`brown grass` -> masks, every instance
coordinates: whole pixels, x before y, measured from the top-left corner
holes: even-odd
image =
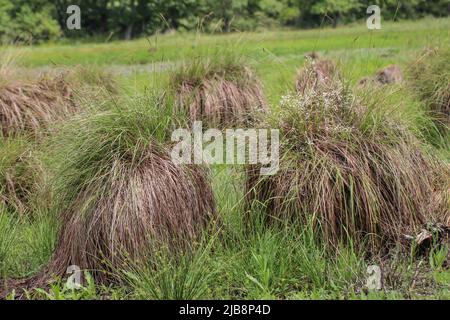
[[[182,112],[187,109],[189,114],[190,121],[203,121],[212,126],[220,126],[225,127],[239,125],[247,125],[253,121],[257,113],[264,112],[268,109],[267,103],[259,81],[251,70],[244,66],[239,75],[239,81],[232,80],[221,72],[215,72],[204,75],[203,79],[199,82],[186,79],[179,81],[175,86],[176,95],[175,102],[175,108],[177,112]]]
[[[297,75],[296,82],[296,91],[302,94],[312,89],[316,89],[319,87],[329,87],[334,85],[336,80],[339,76],[339,74],[335,63],[331,60],[319,59],[317,55],[314,55],[313,58],[307,58],[305,65],[302,69],[300,69]]]
[[[259,176],[259,168],[249,167],[247,174],[247,203],[249,207],[256,201],[265,205],[268,222],[300,220],[306,222],[312,220],[328,242],[334,245],[349,240],[356,245],[362,245],[367,242],[374,251],[405,240],[404,234],[413,234],[426,222],[435,218],[442,220],[447,205],[449,172],[447,167],[430,158],[421,151],[419,142],[399,124],[377,109],[377,104],[367,106],[338,83],[329,86],[303,86],[302,94],[285,98],[279,116],[270,127],[279,127],[282,139],[280,169],[275,176]],[[446,184],[438,181],[437,176],[448,180]],[[317,79],[307,83],[321,83]],[[432,197],[438,193],[442,198]]]
[[[371,77],[365,77],[361,79],[358,83],[359,86],[371,85],[376,86],[380,86],[390,84],[397,84],[403,82],[403,73],[399,65],[390,65],[378,71],[377,71],[375,75]]]
[[[23,132],[30,132],[36,135],[41,130],[46,128],[54,122],[74,112],[76,108],[71,99],[71,90],[68,84],[64,81],[63,77],[58,77],[54,79],[44,78],[34,82],[14,82],[6,84],[0,88],[0,120],[2,135],[7,136]]]
[[[160,97],[148,98],[124,98],[119,101],[112,99],[99,106],[87,105],[85,111],[62,123],[42,148],[42,159],[46,172],[43,188],[51,195],[39,205],[58,215],[60,228],[55,250],[50,261],[37,276],[24,280],[7,280],[6,285],[11,290],[17,282],[25,288],[47,287],[54,277],[65,277],[67,268],[72,264],[91,272],[97,281],[111,280],[113,272],[118,275],[127,264],[135,264],[152,257],[152,252],[166,246],[173,250],[175,256],[179,250],[187,250],[197,242],[208,225],[214,226],[217,215],[215,202],[206,169],[199,166],[186,166],[174,164],[171,159],[170,148],[166,144],[172,131],[171,110],[161,113]]]
[[[172,247],[187,246],[198,240],[202,230],[215,218],[216,209],[212,191],[205,172],[202,168],[194,166],[178,166],[172,162],[168,152],[150,148],[137,165],[127,160],[115,160],[109,172],[102,180],[89,185],[77,195],[73,202],[62,215],[62,226],[56,250],[46,273],[63,276],[68,266],[76,265],[85,270],[91,270],[98,280],[107,277],[105,271],[119,268],[127,261],[137,262],[148,257],[150,250],[156,248],[161,244],[168,244]]]
[[[186,250],[195,246],[196,242],[201,240],[201,233],[217,219],[214,196],[205,169],[198,166],[178,166],[172,162],[168,152],[159,148],[155,149],[150,148],[138,164],[134,164],[129,160],[118,160],[113,163],[107,177],[88,186],[75,198],[73,202],[61,215],[61,227],[55,250],[50,262],[34,277],[27,279],[7,279],[0,283],[0,297],[4,297],[16,288],[17,299],[22,297],[22,289],[46,288],[56,278],[64,278],[68,267],[74,265],[92,274],[97,282],[114,281],[115,277],[130,265],[134,266],[147,262],[151,258],[152,252],[157,252],[161,247],[170,249],[174,255],[181,250]]]

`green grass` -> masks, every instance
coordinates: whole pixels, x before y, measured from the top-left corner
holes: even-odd
[[[53,65],[98,64],[106,65],[117,64],[140,64],[164,61],[172,61],[180,59],[200,48],[221,46],[226,42],[231,43],[240,42],[243,51],[259,60],[272,55],[278,58],[288,59],[292,57],[300,57],[303,53],[314,50],[325,51],[345,50],[348,55],[353,50],[375,48],[380,51],[419,47],[424,46],[433,41],[449,41],[448,35],[450,23],[449,19],[430,19],[417,22],[404,22],[400,23],[384,22],[380,31],[368,31],[364,22],[349,26],[334,29],[287,31],[275,31],[260,33],[248,33],[225,35],[203,35],[184,33],[165,36],[157,36],[127,42],[119,41],[96,44],[77,44],[75,51],[73,45],[68,44],[58,45],[44,45],[34,48],[22,48],[21,66],[31,67]]]
[[[40,270],[41,267],[47,263],[52,253],[56,239],[58,224],[54,215],[47,214],[43,215],[36,215],[36,217],[15,217],[13,213],[0,208],[0,228],[2,231],[0,238],[0,271],[3,276],[10,277],[28,277],[33,275]]]
[[[442,252],[435,252],[429,260],[419,261],[394,257],[391,263],[396,266],[396,270],[390,270],[391,266],[386,266],[389,278],[387,291],[362,292],[367,278],[366,269],[369,264],[380,264],[379,260],[366,261],[361,254],[349,247],[341,247],[338,253],[329,253],[310,227],[293,223],[280,228],[266,227],[257,215],[250,222],[250,232],[245,232],[246,226],[242,218],[239,200],[242,196],[239,169],[219,166],[214,169],[214,188],[218,194],[219,208],[225,222],[222,237],[214,236],[207,239],[193,252],[174,258],[163,249],[143,266],[117,270],[122,285],[96,286],[90,277],[82,290],[69,289],[62,280],[53,284],[48,292],[41,290],[26,293],[28,298],[57,300],[70,299],[296,299],[392,299],[450,298],[450,272],[442,267]],[[51,217],[46,221],[19,221],[0,215],[1,230],[10,230],[6,239],[3,233],[0,242],[0,251],[13,240],[20,240],[23,244],[17,247],[11,245],[6,249],[9,256],[6,267],[9,275],[25,276],[36,270],[51,254],[48,245],[53,243],[55,218]],[[427,285],[414,288],[410,285],[416,273],[416,267],[421,264],[428,271],[419,278]]]
[[[364,22],[335,29],[282,31],[273,31],[261,33],[245,33],[226,35],[201,35],[186,33],[154,37],[126,42],[120,41],[96,44],[53,44],[30,48],[4,48],[4,50],[12,50],[15,56],[19,56],[17,64],[29,68],[79,65],[99,65],[107,67],[122,65],[132,66],[136,74],[127,78],[132,84],[137,81],[141,87],[147,77],[140,74],[141,64],[153,63],[167,65],[207,50],[215,50],[223,46],[238,46],[244,55],[253,61],[266,86],[269,97],[274,96],[271,102],[277,102],[280,91],[291,85],[295,67],[302,65],[304,54],[314,50],[342,61],[347,66],[348,72],[355,81],[360,77],[371,73],[389,63],[402,63],[409,60],[415,51],[431,44],[440,43],[447,46],[449,42],[450,19],[427,19],[416,22],[403,22],[399,23],[383,22],[381,30],[367,30]]]
[[[350,246],[342,246],[337,254],[330,253],[309,227],[296,223],[274,227],[265,226],[259,214],[252,215],[251,221],[243,221],[243,180],[241,167],[217,166],[213,168],[213,186],[223,224],[221,233],[206,238],[195,251],[173,258],[163,249],[143,266],[116,271],[121,282],[105,286],[95,285],[90,277],[83,290],[68,289],[62,281],[54,283],[48,292],[40,290],[27,293],[27,297],[37,299],[265,299],[450,299],[450,272],[441,264],[446,251],[434,251],[430,259],[393,256],[387,260],[374,257],[368,259]],[[265,91],[272,105],[276,105],[280,97],[293,88],[296,71],[304,62],[304,54],[316,50],[323,56],[337,60],[347,78],[353,82],[391,63],[398,63],[407,69],[409,61],[427,45],[450,46],[450,19],[429,19],[415,22],[383,23],[380,31],[368,31],[363,23],[336,29],[285,31],[220,35],[177,34],[124,42],[120,41],[92,44],[55,44],[21,48],[2,47],[18,56],[16,63],[29,71],[77,65],[115,70],[119,66],[128,72],[119,76],[119,87],[125,99],[144,92],[162,88],[169,83],[168,69],[185,59],[233,45],[243,53],[262,80]],[[46,212],[38,212],[26,218],[0,207],[0,276],[26,277],[36,273],[50,258],[57,237],[58,221],[56,215]],[[419,138],[427,143],[443,138],[438,136],[432,122],[423,114],[422,105],[403,87],[391,87],[388,92],[373,93],[373,101],[383,98],[401,111],[396,112]],[[370,264],[383,265],[387,277],[385,290],[369,292],[363,290],[368,276],[365,271]],[[123,139],[117,149],[134,147],[135,138],[128,123],[114,124],[110,118],[94,117],[92,121],[107,121],[108,133],[123,130]],[[4,148],[5,141],[0,139],[0,171],[8,166],[22,145],[18,142]],[[142,72],[143,64],[162,64],[164,68],[157,72]],[[96,126],[89,126],[84,133],[71,132],[87,139],[79,148],[89,146],[89,134]],[[79,175],[89,176],[90,172],[86,167],[76,172],[64,172],[75,178]],[[76,156],[76,150],[66,150],[57,161],[64,166],[64,156]],[[448,159],[448,150],[437,150],[430,144],[429,149]],[[92,150],[92,155],[101,155],[102,149]]]

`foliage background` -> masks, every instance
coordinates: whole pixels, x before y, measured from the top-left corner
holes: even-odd
[[[246,31],[279,27],[307,28],[322,25],[337,25],[367,18],[366,9],[369,5],[376,4],[380,6],[383,19],[390,20],[416,19],[426,16],[448,16],[450,11],[449,0],[399,0],[224,0],[0,0],[0,42],[29,42],[36,43],[58,39],[62,37],[108,37],[128,39],[170,30],[201,30],[205,32],[221,32]],[[78,5],[81,9],[82,32],[66,29],[67,7],[73,4]]]

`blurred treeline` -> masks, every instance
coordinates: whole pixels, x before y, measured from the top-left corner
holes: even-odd
[[[61,37],[110,37],[127,39],[169,30],[200,30],[206,32],[222,32],[243,31],[282,27],[307,28],[322,25],[330,25],[334,26],[364,19],[368,16],[366,10],[369,5],[380,5],[383,20],[415,19],[427,16],[448,16],[450,8],[450,0],[243,0],[0,0],[0,42],[39,42],[57,39]],[[77,4],[81,10],[81,31],[67,30],[66,21],[69,16],[66,12],[68,5]]]

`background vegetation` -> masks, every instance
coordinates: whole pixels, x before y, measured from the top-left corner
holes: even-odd
[[[156,0],[0,0],[0,40],[5,41],[31,41],[35,43],[57,39],[63,36],[70,37],[111,37],[128,39],[170,30],[201,30],[211,32],[247,31],[275,27],[316,27],[320,25],[334,25],[361,20],[367,17],[366,8],[370,5],[376,4],[380,6],[383,19],[391,20],[415,19],[427,16],[445,17],[449,14],[450,6],[446,0],[331,0]],[[68,30],[66,26],[67,14],[67,7],[73,4],[80,6],[82,17],[82,32]]]
[[[222,236],[208,235],[193,252],[174,258],[162,248],[145,266],[130,266],[122,270],[116,270],[120,282],[107,285],[97,284],[89,276],[82,290],[71,290],[62,279],[54,283],[49,290],[38,290],[26,293],[26,298],[52,299],[156,299],[161,298],[204,299],[399,299],[450,298],[450,272],[447,267],[449,251],[447,246],[433,248],[428,256],[419,256],[394,249],[385,256],[368,257],[351,244],[339,249],[337,255],[327,250],[323,240],[314,233],[308,224],[295,222],[276,227],[266,225],[258,211],[254,211],[249,222],[243,220],[244,179],[241,167],[217,166],[212,168],[213,189],[218,207],[218,213],[223,221]],[[165,87],[169,84],[172,67],[199,55],[229,48],[240,50],[262,81],[264,91],[272,107],[277,106],[281,97],[294,88],[297,70],[304,64],[306,52],[317,51],[322,57],[335,60],[346,77],[354,85],[361,77],[370,75],[389,64],[398,63],[406,73],[426,47],[450,47],[450,18],[396,22],[384,22],[382,30],[368,31],[364,23],[336,28],[272,31],[264,33],[245,32],[224,35],[182,34],[153,36],[148,39],[91,44],[49,44],[20,48],[8,46],[1,48],[14,56],[20,71],[33,75],[49,70],[72,68],[77,65],[92,72],[88,78],[85,71],[81,78],[105,84],[117,77],[117,93],[122,99],[146,97],[149,91]],[[46,189],[34,194],[40,204],[37,211],[30,202],[32,214],[22,216],[9,207],[0,207],[0,278],[21,278],[36,275],[50,260],[54,251],[61,222],[57,213],[46,208]],[[448,161],[450,157],[449,150],[433,134],[433,123],[427,113],[427,107],[416,95],[416,91],[403,82],[372,93],[374,103],[381,101],[391,119],[402,118],[402,122],[423,142],[422,147]],[[9,169],[30,150],[46,150],[40,145],[21,137],[0,140],[0,175]],[[368,265],[378,264],[383,270],[383,291],[365,291]],[[60,158],[56,158],[42,151],[50,162],[63,158],[68,152],[60,152]],[[98,103],[85,96],[86,105]],[[147,100],[141,99],[142,107],[148,106]],[[449,68],[441,67],[447,75]],[[98,109],[105,106],[99,101]],[[109,77],[98,76],[105,72]]]
[[[164,120],[167,115],[155,113],[153,93],[170,89],[176,67],[186,65],[195,67],[188,72],[203,78],[204,74],[192,61],[212,59],[228,50],[240,55],[261,81],[262,90],[272,111],[280,111],[280,100],[294,90],[297,71],[305,65],[305,55],[312,52],[336,62],[349,87],[355,87],[359,80],[391,64],[398,64],[405,74],[405,82],[368,91],[363,98],[374,109],[358,126],[362,137],[346,136],[346,131],[335,138],[352,146],[356,144],[367,145],[366,135],[377,130],[387,135],[376,135],[373,144],[392,144],[388,151],[397,152],[404,136],[390,135],[390,124],[408,133],[407,137],[417,143],[417,151],[432,155],[448,166],[450,159],[450,142],[447,123],[437,115],[449,84],[450,10],[448,0],[85,0],[0,0],[0,87],[17,88],[9,95],[27,97],[34,87],[29,85],[42,75],[65,74],[71,89],[70,96],[85,112],[76,119],[50,119],[38,134],[0,135],[0,297],[3,293],[3,280],[16,282],[16,292],[8,292],[8,298],[59,299],[421,299],[450,298],[450,252],[448,244],[439,245],[432,243],[426,255],[399,246],[381,254],[368,254],[363,245],[353,242],[336,244],[335,250],[329,250],[328,242],[312,227],[315,221],[290,219],[274,226],[265,223],[266,212],[259,206],[246,207],[244,166],[211,166],[212,189],[221,223],[221,232],[207,230],[191,250],[175,255],[162,245],[145,263],[113,267],[114,282],[97,282],[94,270],[87,270],[84,286],[79,290],[69,289],[63,276],[57,277],[50,287],[43,285],[35,290],[22,290],[21,279],[37,276],[51,263],[58,244],[58,235],[64,224],[59,209],[89,181],[102,178],[112,158],[121,158],[146,146],[147,136],[165,139]],[[368,30],[365,23],[367,6],[377,4],[381,7],[382,30]],[[372,265],[381,266],[383,278],[382,290],[367,291],[367,267]],[[82,30],[67,30],[67,7],[73,3],[81,7]],[[421,179],[426,175],[421,168],[412,166],[411,177]],[[415,193],[401,190],[400,198],[416,200]],[[433,55],[440,47],[447,55]],[[349,176],[350,185],[356,175],[354,170]],[[313,193],[319,199],[326,199],[319,193]],[[403,175],[395,173],[390,181]],[[150,124],[145,119],[154,119],[159,118]],[[9,98],[2,90],[1,98]],[[59,190],[75,190],[66,194]]]

